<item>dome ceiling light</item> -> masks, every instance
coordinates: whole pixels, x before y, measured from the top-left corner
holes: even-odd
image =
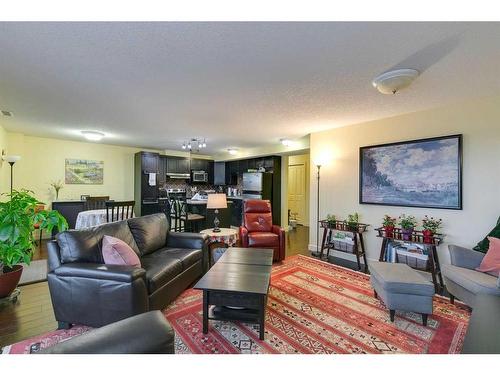
[[[81,131],[81,133],[87,140],[92,141],[99,141],[106,135],[102,133],[97,131]]]
[[[389,71],[380,75],[373,79],[372,84],[377,90],[383,94],[395,94],[399,91],[409,86],[419,75],[419,71],[412,69],[398,69],[396,70]]]

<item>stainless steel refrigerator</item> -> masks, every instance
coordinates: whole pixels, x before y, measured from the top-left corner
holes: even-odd
[[[242,188],[242,194],[244,198],[251,199],[263,199],[272,201],[273,185],[273,173],[257,172],[247,173],[243,173]]]

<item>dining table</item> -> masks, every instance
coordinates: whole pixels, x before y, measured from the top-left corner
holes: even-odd
[[[107,223],[106,209],[97,209],[84,211],[79,212],[76,220],[75,229],[79,230],[96,226]],[[118,213],[119,212],[115,212],[115,216],[114,219],[115,221],[119,220]],[[135,215],[132,216],[135,217]]]

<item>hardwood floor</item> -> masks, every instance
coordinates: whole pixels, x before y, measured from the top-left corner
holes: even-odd
[[[41,282],[33,284],[27,285],[20,287],[21,293],[17,303],[4,303],[0,305],[0,347],[2,347],[16,342],[54,330],[57,328],[52,306],[47,282]],[[309,237],[309,227],[299,226],[294,231],[290,231],[286,233],[287,248],[287,256],[299,254],[310,256],[308,249]],[[34,259],[47,259],[46,242],[45,240],[35,254]],[[349,262],[353,267],[355,262]]]

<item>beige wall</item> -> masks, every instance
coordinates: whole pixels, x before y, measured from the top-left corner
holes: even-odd
[[[10,168],[9,164],[0,159],[0,190],[1,193],[8,192],[10,188],[10,178],[9,180],[10,172]],[[0,124],[0,158],[2,153],[8,154],[8,134]],[[4,196],[0,198],[5,198]]]
[[[22,159],[14,166],[14,188],[26,188],[34,191],[37,198],[42,201],[48,203],[54,199],[55,195],[49,184],[56,180],[64,180],[65,158],[73,158],[95,160],[104,160],[104,183],[100,185],[64,185],[60,192],[59,199],[80,199],[81,194],[98,195],[108,195],[115,200],[133,199],[134,189],[134,154],[142,149],[137,148],[107,145],[99,143],[79,142],[27,136],[19,133],[7,133],[8,145],[8,153],[20,155]],[[3,184],[1,191],[5,191],[9,188]],[[5,163],[1,170],[7,169]],[[2,135],[0,131],[0,143]]]
[[[500,214],[500,96],[450,105],[446,107],[404,115],[311,134],[311,209],[310,249],[314,248],[316,241],[316,183],[314,162],[318,156],[326,152],[332,154],[332,160],[321,169],[320,216],[324,217],[330,212],[345,218],[347,214],[356,211],[360,213],[362,221],[371,224],[372,228],[366,235],[368,258],[378,259],[381,241],[376,237],[372,227],[380,227],[382,215],[387,214],[396,216],[402,213],[412,214],[420,218],[427,214],[443,219],[446,242],[470,247],[484,237],[491,229]],[[358,155],[360,146],[463,133],[463,211],[420,208],[392,207],[365,205],[358,204]],[[448,253],[445,246],[440,246],[439,253],[443,262],[449,262]]]

